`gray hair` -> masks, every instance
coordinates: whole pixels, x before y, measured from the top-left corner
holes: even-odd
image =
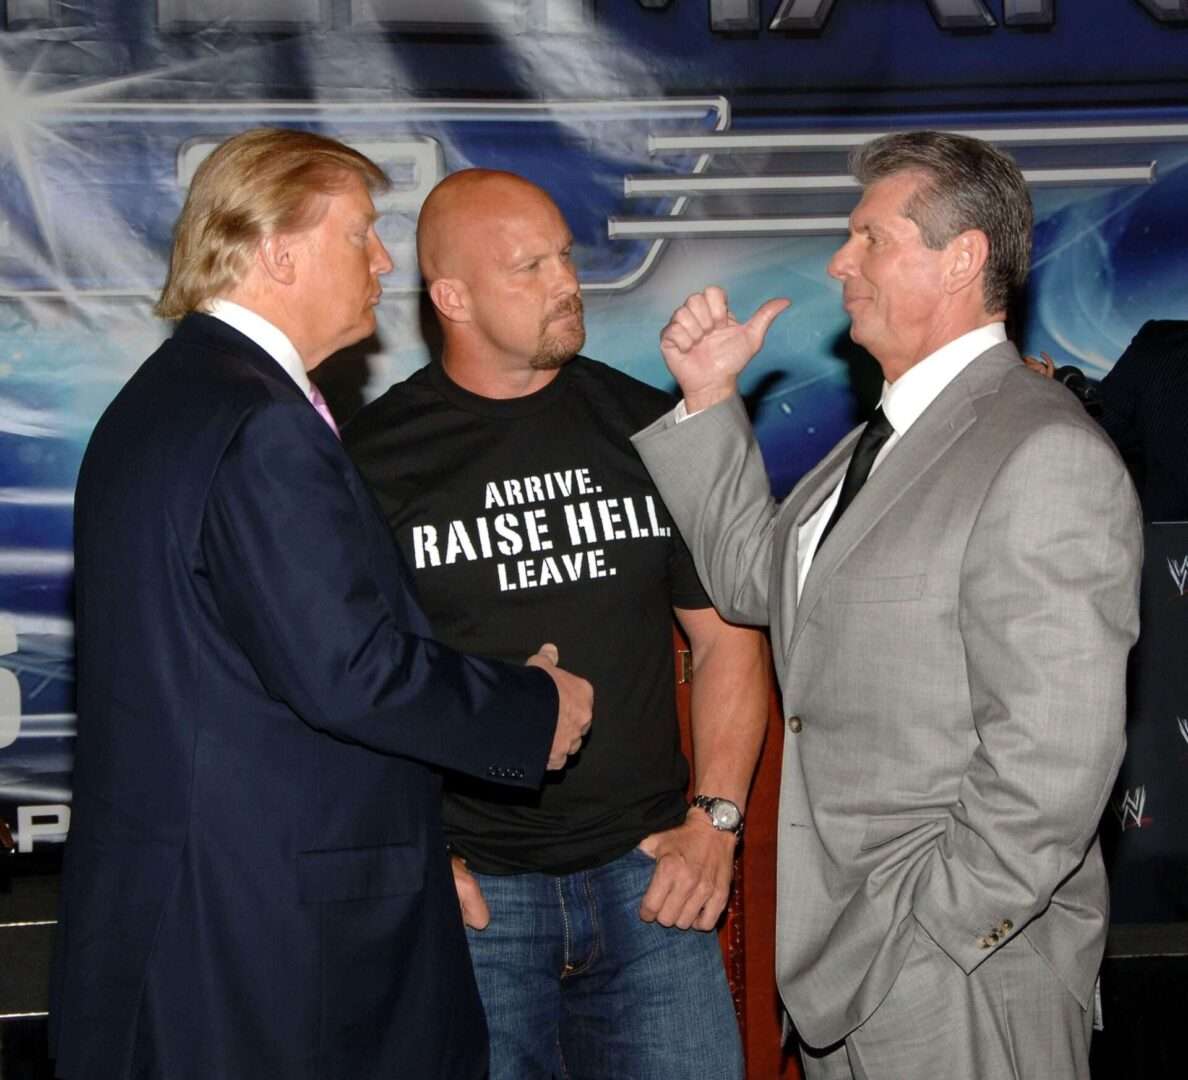
[[[918,131],[884,135],[855,149],[850,156],[850,170],[864,187],[895,174],[911,171],[923,175],[924,181],[903,207],[902,214],[916,224],[927,247],[937,251],[962,232],[974,228],[984,233],[990,245],[983,281],[983,301],[986,312],[1006,311],[1012,292],[1024,285],[1029,269],[1034,215],[1032,203],[1022,174],[1013,159],[987,142],[966,136],[934,131]]]

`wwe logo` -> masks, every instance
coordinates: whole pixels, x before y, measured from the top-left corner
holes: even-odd
[[[1183,559],[1178,562],[1170,557],[1167,560],[1169,571],[1181,597],[1185,595],[1186,588],[1188,588],[1188,554]]]
[[[1143,815],[1146,797],[1145,786],[1140,786],[1133,789],[1124,791],[1119,798],[1113,801],[1113,808],[1118,818],[1122,830],[1133,828],[1142,828],[1145,822]]]

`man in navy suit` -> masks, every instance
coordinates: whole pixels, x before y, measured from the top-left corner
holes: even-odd
[[[478,1078],[486,1071],[486,1039],[440,822],[440,767],[519,787],[536,785],[578,748],[591,719],[590,685],[556,667],[551,645],[520,666],[468,658],[433,641],[390,533],[349,460],[308,373],[334,351],[370,335],[389,257],[376,234],[372,194],[388,184],[378,166],[341,144],[304,132],[259,130],[229,139],[197,171],[178,225],[160,315],[181,320],[176,332],[131,378],[97,425],[80,470],[75,519],[79,710],[73,825],[67,847],[52,995],[51,1038],[60,1077],[192,1080]]]
[[[1149,320],[1142,327],[1100,383],[1092,400],[1082,399],[1119,450],[1135,481],[1146,522],[1178,522],[1188,520],[1188,425],[1183,418],[1188,402],[1188,320]],[[1086,385],[1083,372],[1071,365],[1058,368],[1046,352],[1037,357],[1024,357],[1028,366],[1041,374],[1059,379],[1072,388],[1068,375]]]

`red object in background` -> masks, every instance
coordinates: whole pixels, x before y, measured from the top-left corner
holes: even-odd
[[[736,858],[734,884],[727,910],[718,932],[741,1032],[748,1076],[760,1080],[801,1080],[796,1049],[781,1047],[782,1011],[774,974],[775,941],[777,812],[783,741],[783,717],[773,679],[769,676],[771,687],[767,734],[746,808],[745,839]],[[689,648],[679,631],[674,631],[678,713],[684,754],[692,761],[690,729],[691,668]]]

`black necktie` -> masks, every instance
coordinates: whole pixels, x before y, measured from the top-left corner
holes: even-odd
[[[880,406],[861,433],[843,479],[838,501],[818,543],[818,549],[864,484],[879,452],[894,430]]]

